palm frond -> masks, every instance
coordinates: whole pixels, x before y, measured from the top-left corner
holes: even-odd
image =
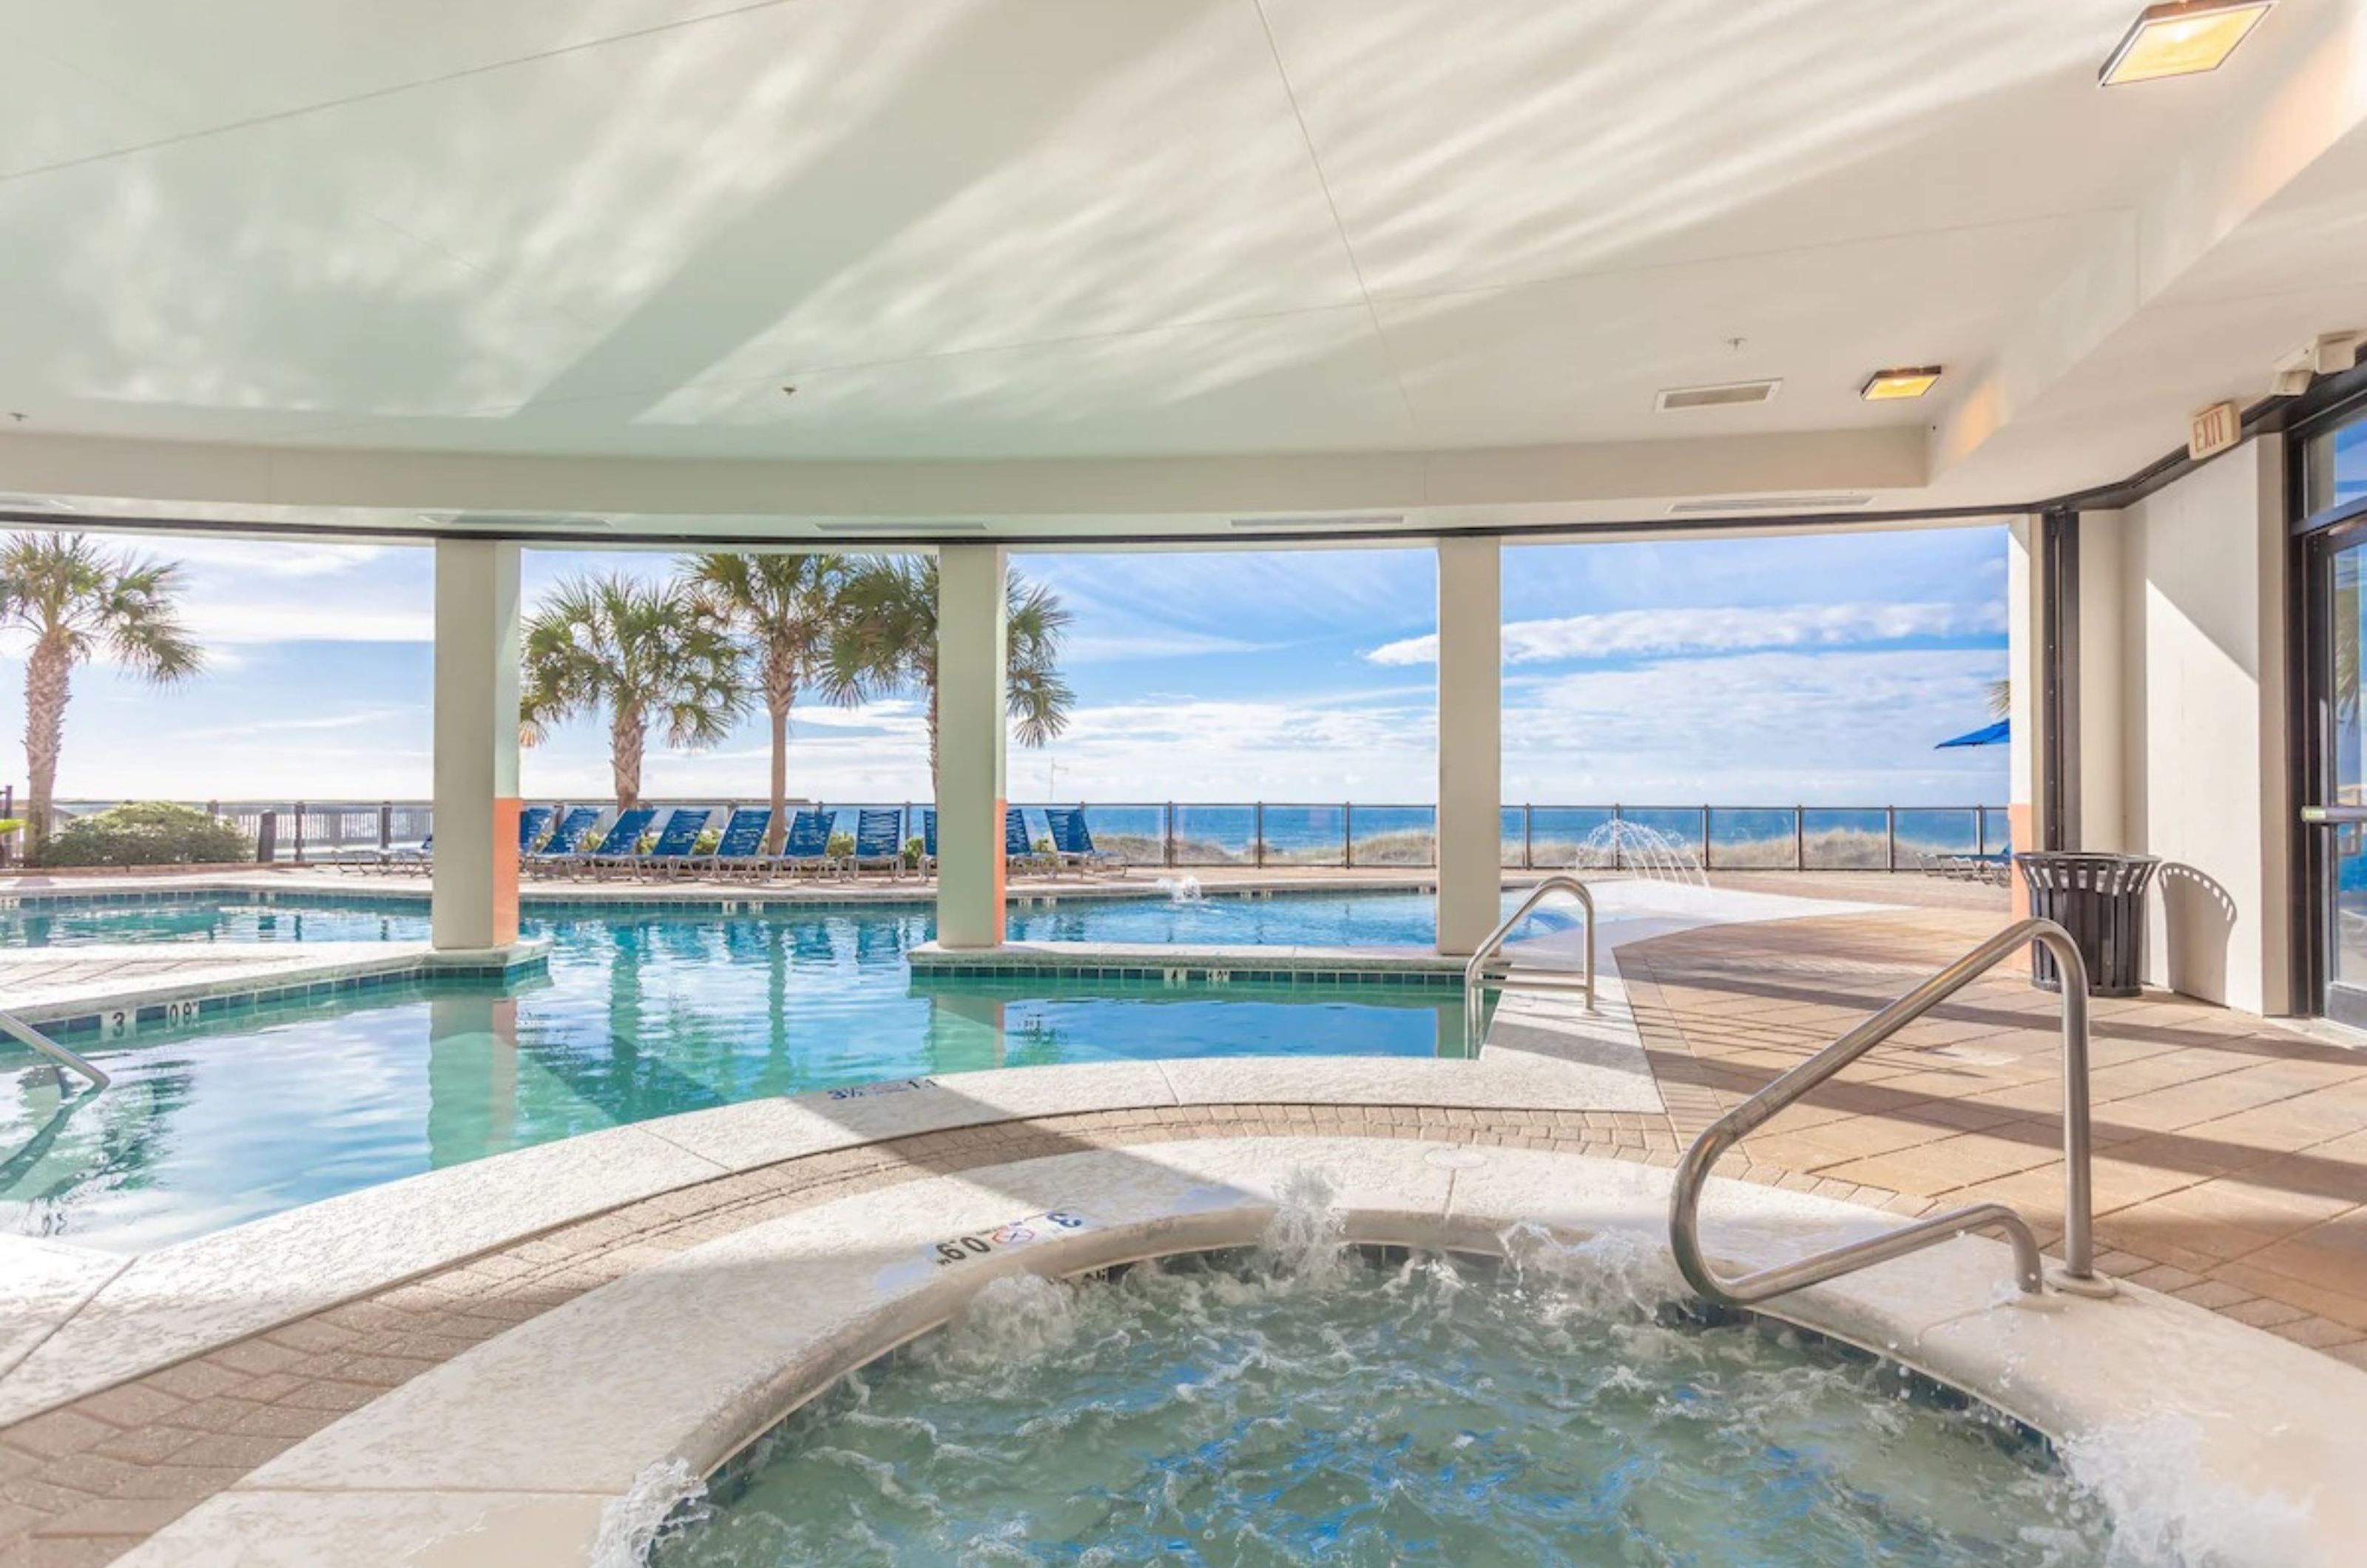
[[[522,741],[538,744],[554,726],[578,715],[599,711],[663,716],[670,744],[690,750],[719,742],[746,712],[750,693],[742,672],[745,651],[716,608],[682,581],[651,583],[613,572],[572,577],[555,585],[540,601],[523,629],[520,727]]]

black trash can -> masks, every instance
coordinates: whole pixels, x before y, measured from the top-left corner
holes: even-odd
[[[2145,941],[2146,893],[2161,863],[2155,857],[2134,854],[2060,852],[2019,853],[2014,857],[2031,895],[2032,914],[2052,919],[2067,931],[2086,964],[2092,996],[2110,998],[2139,996]],[[2042,944],[2033,943],[2033,983],[2041,989],[2060,990],[2060,978],[2053,953]]]

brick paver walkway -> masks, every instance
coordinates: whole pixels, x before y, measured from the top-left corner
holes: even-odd
[[[2096,1233],[2105,1269],[2367,1367],[2367,1053],[2317,1042],[2295,1031],[2161,994],[2092,1004],[2091,1080]],[[2063,1213],[2056,998],[2029,986],[2026,970],[2009,964],[1917,1023],[1747,1141],[1727,1168],[1753,1177],[1853,1182],[1959,1204],[1987,1198],[2010,1202],[2053,1236]],[[1621,971],[1664,1093],[1682,1083],[1723,1107],[1751,1092],[1999,927],[1994,912],[1921,910],[1701,929],[1621,950]],[[1682,1109],[1677,1131],[1690,1137],[1703,1116],[1697,1098]]]

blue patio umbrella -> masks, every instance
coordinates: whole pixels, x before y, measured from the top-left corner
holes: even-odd
[[[2002,719],[1984,728],[1939,743],[1934,749],[1978,747],[2007,743],[2010,739],[2010,721]]]

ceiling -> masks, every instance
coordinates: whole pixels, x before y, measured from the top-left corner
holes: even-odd
[[[2093,79],[2136,0],[2000,0],[1946,7],[1874,0],[1580,0],[1504,7],[1452,0],[0,0],[0,491],[96,510],[435,528],[449,512],[591,514],[621,537],[694,531],[793,536],[832,519],[979,520],[991,530],[1090,534],[1223,530],[1241,514],[1376,513],[1420,525],[1659,516],[1680,499],[1844,495],[1867,507],[1999,507],[2116,479],[2180,443],[2190,408],[2263,393],[2273,360],[2319,333],[2367,325],[2367,0],[2285,0],[2221,73],[2105,92]],[[1659,389],[1764,377],[1783,383],[1765,405],[1658,413]],[[1872,369],[1920,362],[1950,367],[1933,399],[1870,406],[1855,391]]]

